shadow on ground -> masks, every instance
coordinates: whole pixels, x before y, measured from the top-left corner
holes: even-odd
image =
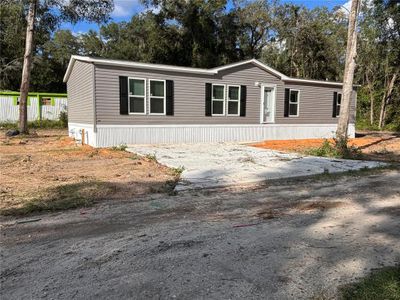
[[[160,194],[112,204],[104,203],[88,209],[42,216],[39,222],[20,225],[5,222],[2,232],[2,260],[1,293],[7,298],[93,298],[98,297],[110,299],[131,298],[174,298],[181,299],[196,298],[219,299],[284,299],[334,296],[337,287],[367,273],[370,269],[394,264],[400,261],[400,185],[400,171],[392,170],[363,176],[328,177],[322,180],[309,179],[298,181],[285,181],[261,187],[242,187],[186,192],[173,196]]]

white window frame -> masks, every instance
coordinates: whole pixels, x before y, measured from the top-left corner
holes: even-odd
[[[343,97],[342,93],[338,92],[337,91],[337,96],[336,103],[335,112],[336,118],[340,116],[341,106],[342,101]],[[337,113],[337,108],[340,107],[340,110],[338,115]],[[341,102],[339,105],[339,96],[340,95]]]
[[[289,99],[288,116],[291,117],[299,117],[300,105],[300,90],[294,89],[290,89],[289,92]],[[298,93],[297,103],[291,103],[291,92],[293,91],[297,91]],[[297,104],[297,114],[295,115],[291,115],[290,112],[290,105],[293,104]]]
[[[227,109],[226,112],[227,116],[240,116],[241,108],[240,102],[241,94],[241,86],[239,85],[227,85],[226,92],[227,103],[226,108]],[[229,97],[229,88],[232,87],[238,87],[238,99],[236,100],[231,100]],[[237,102],[238,104],[238,113],[236,114],[229,114],[229,102]]]
[[[226,97],[226,85],[224,84],[212,84],[211,90],[212,94],[211,101],[211,108],[212,116],[225,116],[225,111],[226,107],[225,103]],[[215,86],[223,86],[224,90],[223,97],[223,99],[214,99],[213,88]],[[213,111],[213,102],[215,101],[222,101],[223,103],[223,113],[221,114],[214,114]]]
[[[146,78],[130,77],[128,77],[128,113],[131,115],[146,115],[147,113],[147,108],[146,93],[147,95],[146,86]],[[140,80],[144,81],[144,95],[131,95],[130,92],[130,81],[131,79],[136,80]],[[130,109],[130,98],[133,97],[143,97],[144,101],[144,112],[131,112]]]
[[[149,79],[148,82],[149,96],[148,94],[149,115],[166,115],[166,80],[158,79]],[[152,96],[151,93],[151,82],[163,82],[164,84],[164,95],[163,97],[159,96]],[[151,98],[154,98],[163,99],[163,113],[152,113],[151,110]]]

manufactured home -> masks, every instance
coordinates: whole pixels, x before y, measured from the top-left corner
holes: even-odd
[[[184,67],[77,56],[72,56],[64,78],[67,85],[68,99],[69,135],[77,139],[83,139],[86,143],[95,147],[105,147],[123,144],[190,143],[213,142],[249,142],[265,140],[316,138],[329,138],[334,136],[340,111],[342,92],[342,83],[301,79],[289,77],[255,59],[248,60],[210,69]],[[356,90],[353,91],[349,135],[353,137],[355,133],[355,116]]]

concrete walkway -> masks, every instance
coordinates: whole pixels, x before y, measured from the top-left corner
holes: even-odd
[[[286,153],[270,150],[257,148],[241,144],[227,143],[215,143],[213,144],[184,144],[162,145],[130,145],[127,150],[142,155],[155,155],[156,159],[162,164],[175,168],[183,167],[184,171],[181,175],[181,180],[176,187],[177,191],[192,189],[217,187],[260,182],[270,179],[274,179],[307,176],[327,172],[331,173],[377,167],[384,164],[379,162],[335,159],[308,156],[292,153]]]

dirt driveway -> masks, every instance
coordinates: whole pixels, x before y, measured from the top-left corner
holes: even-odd
[[[282,182],[278,185],[260,188],[240,187],[236,189],[212,190],[201,192],[183,192],[176,196],[152,195],[133,201],[117,203],[106,202],[86,210],[76,210],[55,214],[40,215],[41,221],[21,224],[3,217],[1,233],[1,294],[4,299],[42,298],[47,299],[295,299],[319,298],[333,296],[338,286],[366,273],[372,268],[400,263],[400,170],[393,170],[361,177],[330,177],[317,181],[309,179],[295,182]]]

